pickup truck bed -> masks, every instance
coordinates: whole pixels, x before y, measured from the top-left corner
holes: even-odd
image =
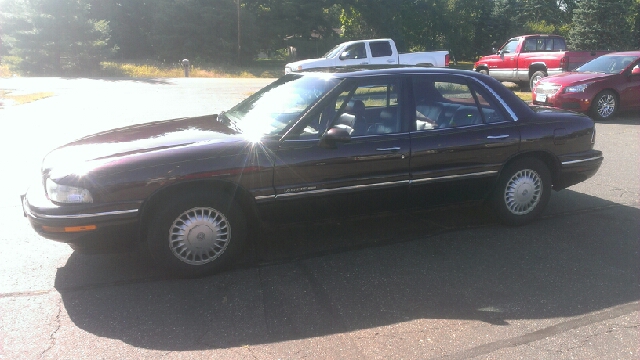
[[[474,65],[474,70],[491,76],[501,81],[528,82],[531,88],[541,78],[572,70],[589,61],[608,52],[604,51],[566,51],[565,39],[556,35],[541,35],[525,35],[513,38],[508,41],[493,55],[481,57]]]

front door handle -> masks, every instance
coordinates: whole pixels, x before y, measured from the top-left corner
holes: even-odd
[[[487,139],[503,139],[509,137],[509,135],[500,135],[496,136],[487,136]]]

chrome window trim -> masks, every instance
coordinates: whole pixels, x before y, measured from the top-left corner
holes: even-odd
[[[517,122],[518,120],[517,116],[504,100],[504,99],[497,94],[494,90],[483,82],[475,78],[471,78],[472,80],[476,82],[482,86],[492,94],[500,103],[503,107],[509,114],[511,117],[513,121]]]
[[[491,170],[493,171],[486,171],[474,173],[457,175],[452,175],[414,180],[405,180],[394,182],[387,182],[362,185],[358,185],[326,189],[320,189],[300,192],[263,196],[256,196],[254,200],[258,201],[273,200],[280,198],[288,198],[306,195],[310,195],[355,190],[363,190],[375,188],[388,187],[407,184],[410,185],[416,183],[432,182],[441,180],[462,179],[472,177],[481,177],[495,174],[499,171]]]
[[[599,160],[604,158],[601,156],[598,157],[594,157],[586,159],[574,160],[573,160],[562,162],[562,165],[568,165],[585,162]]]

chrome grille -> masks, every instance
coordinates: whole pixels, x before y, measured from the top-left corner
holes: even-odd
[[[553,95],[557,93],[560,89],[562,85],[550,84],[547,84],[536,87],[536,94],[547,95]]]

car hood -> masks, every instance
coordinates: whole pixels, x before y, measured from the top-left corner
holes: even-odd
[[[603,80],[609,78],[615,74],[592,73],[576,72],[568,72],[555,75],[550,77],[544,78],[540,81],[540,84],[547,83],[552,83],[561,85],[565,86],[587,82],[592,81]]]
[[[319,62],[327,61],[327,59],[323,58],[317,58],[313,59],[310,59],[302,60],[286,64],[286,67],[288,67],[295,71],[301,65],[302,69],[306,69],[310,67],[318,66]]]
[[[42,170],[46,171],[55,168],[73,166],[77,169],[81,164],[91,163],[94,168],[99,163],[108,163],[145,154],[161,152],[211,143],[234,141],[239,141],[238,132],[217,119],[217,114],[208,116],[176,119],[136,125],[106,131],[85,137],[65,145],[54,150],[45,157]]]

